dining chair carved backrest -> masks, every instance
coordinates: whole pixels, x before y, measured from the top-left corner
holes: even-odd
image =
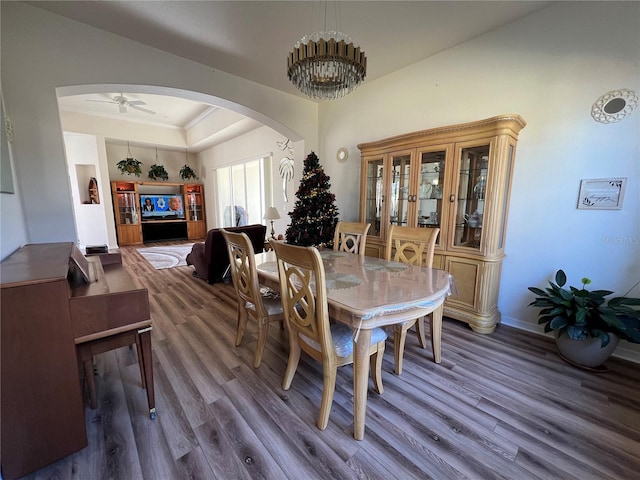
[[[389,229],[386,242],[385,259],[409,264],[420,265],[431,268],[432,266],[436,240],[439,233],[439,228],[402,227],[393,224]],[[394,326],[394,351],[395,361],[394,370],[397,375],[402,374],[403,362],[403,356],[407,330],[415,324],[419,343],[421,347],[426,348],[426,341],[424,327],[424,317],[399,324]],[[431,320],[431,335],[435,363],[440,363],[440,339],[441,325],[434,325],[433,315]]]
[[[296,246],[270,240],[271,245],[276,254],[282,303],[289,332],[290,348],[288,363],[282,385],[284,390],[289,389],[297,369],[302,350],[317,361],[322,363],[323,373],[323,391],[317,427],[323,431],[327,425],[332,404],[338,367],[353,363],[353,329],[344,323],[334,322],[330,324],[327,297],[325,273],[321,256],[316,248]],[[377,328],[372,331],[370,349],[371,373],[377,393],[382,393],[382,362],[387,335],[383,329]]]
[[[367,234],[371,224],[369,223],[347,222],[339,221],[336,226],[333,243],[333,250],[354,253],[364,256],[365,252]]]
[[[260,365],[268,334],[269,323],[277,321],[284,327],[284,315],[279,295],[274,291],[261,287],[258,280],[254,251],[251,241],[245,233],[230,232],[223,229],[221,232],[226,242],[230,263],[230,271],[237,298],[237,307],[238,311],[237,330],[235,345],[240,346],[246,329],[248,318],[254,319],[258,327],[258,338],[253,365],[256,369]]]

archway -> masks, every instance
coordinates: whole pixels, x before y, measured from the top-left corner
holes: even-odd
[[[92,84],[61,87],[56,88],[56,93],[59,98],[81,95],[96,94],[112,94],[116,92],[127,92],[127,94],[145,94],[163,96],[188,100],[216,107],[239,114],[267,127],[275,133],[291,141],[291,144],[303,142],[300,135],[288,127],[268,116],[239,104],[208,94],[181,89],[151,85],[117,84]],[[115,225],[109,215],[109,209],[111,200],[110,196],[109,175],[103,175],[102,189],[105,193],[104,221],[107,226],[109,245],[116,245]],[[82,220],[74,208],[74,217],[76,224],[76,232],[80,234]],[[135,137],[131,136],[132,143],[136,141]],[[70,168],[69,159],[67,159],[67,167]],[[99,136],[98,129],[95,129],[95,134]],[[79,243],[83,243],[81,237]],[[163,144],[157,143],[158,147]],[[179,148],[186,148],[186,145]]]

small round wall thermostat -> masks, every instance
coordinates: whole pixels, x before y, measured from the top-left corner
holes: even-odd
[[[338,162],[341,163],[345,163],[347,160],[349,156],[349,152],[347,148],[346,147],[342,147],[338,149],[336,156]]]

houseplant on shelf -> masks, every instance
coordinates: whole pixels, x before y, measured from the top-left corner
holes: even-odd
[[[151,166],[149,171],[148,176],[151,180],[162,180],[167,181],[169,177],[167,172],[162,165],[155,164]]]
[[[607,290],[587,290],[585,286],[591,284],[591,279],[582,278],[582,288],[573,287],[563,288],[567,280],[564,270],[558,270],[555,276],[555,283],[549,282],[550,288],[543,289],[532,287],[527,288],[538,296],[528,305],[540,308],[538,323],[544,325],[545,333],[556,331],[556,341],[560,355],[571,363],[588,368],[598,368],[614,352],[620,338],[635,343],[640,343],[640,310],[634,307],[640,306],[640,299],[627,296],[640,282],[636,283],[624,296],[605,299],[614,292]]]

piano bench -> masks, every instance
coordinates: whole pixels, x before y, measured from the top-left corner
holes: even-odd
[[[121,347],[136,344],[142,387],[146,389],[150,418],[155,419],[156,415],[152,364],[151,341],[150,334],[151,328],[151,320],[129,325],[125,328],[114,329],[110,331],[103,332],[98,336],[94,335],[77,338],[76,343],[77,358],[85,377],[89,393],[90,405],[92,409],[97,408],[96,388],[93,370],[93,356]]]

